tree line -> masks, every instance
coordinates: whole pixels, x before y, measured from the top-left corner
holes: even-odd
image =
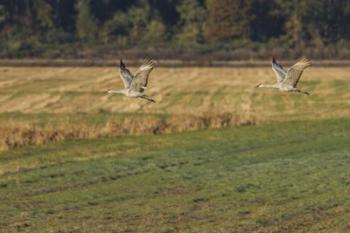
[[[233,53],[238,56],[245,57],[254,54],[268,55],[272,51],[283,51],[286,56],[307,50],[312,55],[319,57],[335,56],[341,58],[345,57],[349,54],[350,42],[350,0],[344,0],[126,0],[0,0],[0,57],[46,56],[50,57],[71,56],[88,56],[88,54],[98,54],[111,53],[111,49],[137,54],[141,51],[153,51],[166,57],[170,54],[195,55],[216,53],[218,57]]]

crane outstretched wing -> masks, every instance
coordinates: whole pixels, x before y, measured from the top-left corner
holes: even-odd
[[[287,70],[286,78],[284,79],[283,84],[286,85],[294,87],[296,87],[304,70],[312,65],[311,61],[310,60],[306,58],[303,58]]]
[[[120,77],[122,80],[125,88],[129,88],[133,79],[133,77],[131,73],[126,67],[121,58],[120,63]]]
[[[149,75],[154,68],[155,64],[156,63],[152,60],[147,60],[147,61],[143,63],[139,69],[137,71],[131,83],[130,88],[131,89],[138,92],[143,92],[145,88],[146,89],[148,82]]]
[[[277,62],[275,58],[273,56],[272,61],[272,69],[274,72],[276,76],[277,82],[280,83],[285,79],[286,73],[286,72],[282,66],[278,63]]]

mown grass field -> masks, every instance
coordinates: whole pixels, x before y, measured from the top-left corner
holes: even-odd
[[[3,173],[0,177],[0,232],[220,232],[316,232],[350,232],[350,192],[350,119],[333,120],[287,122],[229,128],[218,130],[208,130],[159,136],[134,136],[103,139],[78,140],[55,144],[25,147],[0,154],[0,168]]]
[[[201,114],[210,112],[221,113],[231,112],[255,114],[260,119],[283,119],[287,116],[291,118],[312,118],[316,116],[333,116],[345,115],[349,113],[349,94],[347,90],[350,80],[350,68],[307,68],[299,87],[313,93],[308,97],[297,94],[281,93],[275,90],[258,90],[254,88],[260,82],[271,83],[276,80],[270,67],[264,68],[156,68],[151,75],[148,94],[156,99],[157,104],[151,104],[142,100],[135,100],[120,96],[109,96],[105,94],[106,90],[113,88],[117,89],[123,87],[116,68],[9,68],[1,67],[0,72],[0,112],[49,113],[102,113],[179,114]]]
[[[311,68],[306,70],[299,87],[313,94],[309,96],[280,92],[276,90],[258,89],[254,88],[259,82],[270,83],[276,80],[270,67],[262,68],[156,68],[151,75],[148,94],[156,99],[157,103],[153,104],[140,100],[131,99],[121,96],[107,96],[106,90],[112,88],[122,88],[122,83],[118,76],[118,68],[51,68],[11,68],[1,67],[0,72],[0,151],[28,144],[41,144],[79,138],[95,138],[119,135],[134,135],[178,132],[208,128],[220,128],[225,126],[289,120],[326,119],[350,116],[350,94],[348,90],[350,83],[350,68]]]
[[[274,82],[274,75],[270,68],[158,68],[152,73],[148,94],[156,99],[156,104],[120,96],[106,96],[105,90],[122,86],[116,68],[11,68],[1,67],[0,72],[0,232],[168,232],[206,232],[263,233],[278,232],[337,233],[350,232],[350,93],[350,68],[311,68],[306,71],[300,83],[302,89],[313,94],[308,96],[254,88],[258,82]]]

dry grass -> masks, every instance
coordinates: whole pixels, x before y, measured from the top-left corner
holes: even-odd
[[[37,145],[52,142],[57,142],[69,139],[96,138],[111,136],[154,134],[171,133],[197,130],[211,128],[219,128],[236,125],[250,125],[256,123],[254,119],[236,116],[228,113],[215,115],[211,114],[203,116],[195,116],[175,115],[168,118],[150,117],[127,118],[116,120],[108,120],[104,125],[90,125],[83,122],[79,123],[67,123],[54,127],[49,124],[43,127],[38,127],[33,124],[27,124],[15,123],[0,125],[0,150],[11,149],[26,145]]]
[[[309,96],[253,88],[259,82],[274,82],[274,75],[270,68],[157,68],[151,75],[148,94],[156,99],[156,104],[120,96],[107,96],[104,91],[111,88],[121,88],[122,84],[118,77],[117,68],[10,68],[2,67],[0,71],[0,115],[0,148],[6,149],[29,144],[39,144],[75,138],[93,138],[111,135],[147,134],[166,133],[207,128],[218,128],[232,125],[249,124],[265,121],[330,118],[350,116],[350,93],[347,89],[350,83],[350,68],[311,68],[306,71],[300,83],[301,88],[313,94]],[[91,121],[89,117],[101,115],[102,119]],[[20,113],[22,117],[14,117],[8,113]],[[75,119],[75,115],[86,114],[86,117]],[[123,117],[115,117],[115,114],[127,114]],[[37,116],[44,113],[48,116],[43,118]]]

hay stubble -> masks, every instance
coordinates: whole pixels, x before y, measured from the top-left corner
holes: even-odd
[[[206,128],[215,128],[243,124],[254,124],[258,122],[305,119],[336,118],[350,116],[350,94],[346,87],[350,86],[350,68],[313,68],[306,70],[300,83],[300,88],[312,93],[311,97],[290,93],[283,93],[276,90],[256,89],[255,85],[260,82],[269,83],[274,82],[274,75],[270,68],[157,68],[152,72],[147,93],[156,100],[157,104],[151,104],[143,100],[131,99],[121,96],[106,96],[106,90],[113,88],[122,88],[122,83],[118,76],[117,68],[103,68],[99,67],[87,68],[74,68],[70,67],[58,68],[16,68],[2,67],[0,71],[0,114],[15,113],[23,114],[29,118],[22,117],[18,120],[7,117],[1,117],[0,124],[3,132],[0,136],[0,148],[12,148],[10,141],[15,145],[45,143],[52,140],[40,138],[46,136],[56,140],[85,137],[91,138],[112,135],[119,135],[175,132]],[[86,123],[88,117],[82,118],[77,122],[74,118],[74,114],[99,115],[106,114],[101,125]],[[31,118],[43,113],[53,115],[38,123]],[[21,137],[27,137],[29,129],[31,135],[42,135],[37,139],[23,139],[21,144]],[[116,114],[129,114],[126,118],[115,118]],[[146,113],[147,117],[139,117]],[[72,132],[73,128],[78,132]]]

